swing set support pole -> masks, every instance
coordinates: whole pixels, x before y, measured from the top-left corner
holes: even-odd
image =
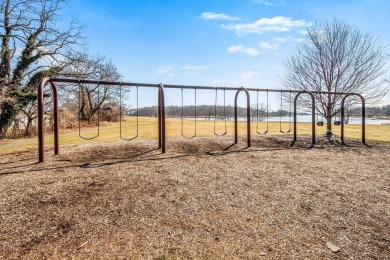
[[[234,106],[234,118],[235,138],[235,144],[238,143],[238,106],[237,102],[238,100],[238,96],[241,91],[243,91],[246,93],[247,101],[247,112],[247,147],[251,147],[251,120],[250,115],[251,117],[250,104],[250,96],[249,92],[246,88],[242,87],[241,89],[237,90],[235,97]]]
[[[359,94],[353,93],[349,94],[347,94],[347,95],[343,97],[341,104],[341,142],[343,145],[347,145],[345,143],[345,132],[344,128],[345,120],[345,102],[348,97],[353,95],[357,96],[361,99],[362,109],[361,107],[362,132],[361,141],[365,146],[369,146],[366,142],[366,134],[365,111],[365,100],[363,96]]]
[[[164,86],[165,85],[161,84],[159,86],[159,111],[159,138],[160,142],[159,146],[160,146],[162,150],[162,154],[166,152],[166,134],[165,109],[165,103],[164,90]]]
[[[158,109],[157,107],[158,113],[158,133],[159,143],[159,148],[158,146],[159,150],[162,146],[162,141],[161,134],[162,130],[161,119],[161,92],[159,87],[158,92]]]
[[[40,163],[44,162],[44,96],[43,94],[46,83],[49,82],[50,78],[46,77],[40,81],[38,88],[38,140],[39,146],[38,144],[39,161]],[[58,93],[57,88],[54,82],[50,82],[53,94],[54,111],[54,154],[57,155],[59,154],[59,128],[58,105]]]
[[[310,96],[312,100],[312,141],[312,146],[314,146],[315,142],[315,98],[313,93],[308,91],[302,91],[297,94],[294,99],[294,113],[293,126],[294,132],[293,137],[293,141],[290,146],[293,146],[297,140],[297,101],[300,95],[305,93],[306,94],[310,95]]]

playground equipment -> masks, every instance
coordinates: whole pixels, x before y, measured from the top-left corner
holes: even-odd
[[[215,91],[215,99],[214,116],[214,134],[218,136],[223,136],[227,134],[227,123],[226,106],[226,90],[224,87],[223,92],[223,109],[224,117],[223,115],[224,127],[224,132],[220,134],[218,134],[216,130],[217,115],[217,111],[218,93],[218,89],[216,86]]]
[[[197,96],[197,89],[195,85],[194,94],[195,99],[194,110],[194,134],[191,136],[185,136],[184,131],[184,102],[183,85],[181,88],[181,133],[182,137],[186,138],[187,139],[192,139],[196,137],[197,135]]]
[[[261,135],[265,135],[268,133],[269,129],[269,92],[267,89],[266,96],[266,130],[263,132],[259,132],[259,92],[261,91],[257,91],[257,100],[256,109],[257,107],[256,116],[256,122],[257,120],[256,127],[256,133]]]
[[[337,125],[341,125],[341,119],[340,112],[337,112],[334,117],[334,125],[339,126]],[[337,106],[337,103],[336,104]]]
[[[318,119],[318,113],[317,115],[317,126],[323,126],[324,124],[324,119],[322,114],[321,116],[321,120]]]
[[[350,94],[345,94],[341,102],[341,142],[344,146],[345,145],[344,134],[345,113],[345,101],[348,97],[352,96],[356,96],[360,98],[362,107],[361,109],[362,121],[362,143],[367,146],[365,138],[365,100],[363,96],[357,93],[348,93]]]
[[[137,83],[136,90],[136,132],[134,136],[129,138],[124,138],[122,132],[122,110],[123,112],[122,105],[122,85],[121,83],[119,84],[120,90],[120,112],[120,120],[119,118],[120,126],[120,138],[123,140],[130,141],[138,137],[139,133],[139,87]]]
[[[337,125],[341,125],[340,115],[338,112],[335,116],[334,123],[334,125],[339,126]]]
[[[291,103],[292,94],[290,90],[289,105],[289,114],[288,112],[289,120],[289,127],[287,131],[283,131],[282,128],[282,120],[283,102],[283,94],[281,91],[280,108],[280,114],[279,112],[280,120],[280,132],[286,134],[290,133],[291,131],[291,111],[292,101]]]
[[[80,112],[79,113],[78,116],[78,117],[79,137],[85,140],[91,140],[97,138],[100,134],[100,107],[98,107],[97,114],[97,134],[94,136],[90,137],[86,137],[81,134],[81,117]],[[80,80],[78,80],[79,91],[78,94],[78,100],[79,110],[80,111],[81,111],[81,94],[83,91],[83,89],[81,85]],[[100,85],[98,80],[97,87],[98,103],[100,103]]]
[[[246,113],[247,121],[247,146],[251,148],[251,124],[250,117],[251,119],[250,100],[250,94],[247,88],[242,87],[238,89],[237,90],[234,101],[234,122],[235,144],[238,143],[238,96],[242,90],[243,91],[244,91],[246,95],[247,101],[247,109]]]
[[[291,144],[292,147],[297,140],[297,101],[300,95],[303,94],[308,94],[310,97],[312,102],[311,107],[312,105],[312,145],[316,144],[315,143],[315,99],[314,92],[304,91],[299,91],[295,97],[294,100],[294,121],[293,125],[294,131],[293,136],[293,141]]]
[[[292,93],[296,94],[294,99],[293,122],[293,141],[291,147],[297,140],[297,100],[303,94],[307,95],[311,98],[312,116],[312,145],[315,145],[315,94],[342,95],[344,96],[341,103],[341,141],[345,146],[344,137],[344,124],[345,120],[344,109],[345,99],[350,96],[357,96],[361,99],[362,105],[362,143],[365,144],[365,103],[364,98],[358,93],[307,91],[291,90],[269,89],[265,89],[237,87],[227,88],[204,86],[191,86],[171,85],[155,84],[105,81],[84,80],[57,78],[52,78],[44,77],[41,81],[38,87],[38,137],[39,145],[38,149],[39,155],[39,162],[44,162],[44,98],[43,91],[46,84],[49,83],[53,93],[54,115],[54,154],[59,155],[59,129],[58,106],[58,93],[56,83],[90,84],[126,87],[137,87],[137,102],[138,100],[138,87],[149,88],[154,88],[158,90],[158,147],[161,148],[162,153],[166,153],[166,129],[165,102],[164,91],[166,88],[175,89],[189,89],[200,90],[223,90],[236,91],[234,102],[234,142],[238,143],[238,106],[237,102],[239,93],[243,91],[246,95],[246,104],[247,146],[251,147],[251,119],[250,98],[249,91],[266,92],[271,92],[290,93],[290,101],[292,97]],[[290,103],[290,115],[291,113],[291,101]],[[135,139],[131,137],[129,140]]]

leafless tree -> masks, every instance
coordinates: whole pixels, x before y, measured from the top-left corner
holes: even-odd
[[[69,28],[60,29],[56,23],[60,20],[57,15],[64,0],[2,0],[0,3],[0,28],[1,46],[0,69],[0,138],[4,137],[13,120],[21,109],[28,104],[36,99],[36,95],[35,91],[37,79],[45,75],[56,75],[61,69],[61,64],[65,56],[69,53],[75,52],[77,47],[84,43],[80,28],[74,21],[70,22]]]
[[[95,119],[98,111],[102,108],[104,103],[119,104],[121,94],[123,99],[125,94],[129,92],[129,88],[123,87],[121,92],[118,86],[103,85],[79,84],[74,85],[68,84],[59,85],[62,95],[70,103],[76,103],[80,102],[79,106],[72,106],[78,108],[77,112],[80,116],[80,120],[90,122]],[[104,56],[99,56],[91,57],[84,53],[70,58],[68,64],[61,73],[61,75],[73,78],[84,79],[92,79],[100,81],[119,81],[122,77],[111,60],[107,60]]]
[[[316,24],[308,28],[306,36],[299,46],[297,53],[287,60],[286,65],[286,73],[281,77],[286,88],[311,91],[342,92],[353,92],[363,94],[367,101],[376,102],[382,98],[388,90],[383,82],[382,77],[385,70],[386,57],[383,47],[375,40],[371,34],[362,32],[350,25],[345,21],[340,21],[335,18],[332,22],[327,22],[323,25]],[[316,112],[326,119],[327,128],[327,132],[331,137],[332,119],[340,110],[341,95],[316,95]],[[304,105],[309,106],[308,100],[304,100]]]
[[[37,117],[37,106],[35,102],[32,102],[21,109],[21,113],[23,114],[26,119],[25,131],[24,134],[25,136],[29,135],[31,131],[32,125],[34,121]]]

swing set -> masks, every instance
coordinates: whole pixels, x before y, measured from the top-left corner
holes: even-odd
[[[100,100],[100,85],[119,86],[120,119],[123,113],[122,92],[122,87],[131,87],[136,89],[136,114],[135,135],[131,137],[123,137],[122,124],[120,120],[120,139],[127,141],[133,140],[139,136],[139,88],[154,88],[158,90],[158,148],[161,148],[162,153],[166,153],[166,130],[165,99],[164,94],[166,89],[181,89],[181,136],[187,139],[194,139],[197,135],[197,94],[198,90],[215,90],[214,121],[214,135],[219,136],[227,135],[226,91],[236,91],[234,102],[234,143],[238,143],[238,97],[240,92],[244,92],[246,96],[246,112],[247,146],[251,148],[251,118],[250,91],[257,91],[256,118],[256,133],[264,136],[269,133],[269,92],[281,93],[280,108],[280,126],[279,131],[284,134],[288,134],[293,130],[293,139],[291,146],[297,141],[297,101],[300,95],[305,94],[311,98],[311,105],[312,109],[311,113],[312,137],[311,144],[315,145],[315,128],[316,124],[315,101],[315,94],[324,94],[343,95],[341,103],[340,123],[341,127],[341,143],[345,145],[344,139],[345,105],[346,99],[351,96],[357,96],[361,99],[362,105],[362,143],[366,145],[365,138],[365,100],[361,95],[356,93],[308,91],[272,89],[267,89],[236,87],[229,88],[223,87],[171,85],[123,82],[103,81],[57,78],[44,77],[41,81],[38,87],[38,138],[39,144],[38,148],[39,158],[39,162],[44,162],[44,98],[43,91],[46,84],[49,83],[53,92],[54,114],[54,154],[59,155],[59,127],[58,104],[58,94],[56,83],[63,83],[78,84],[79,88],[79,110],[82,88],[82,84],[92,84],[96,85],[98,103]],[[184,132],[184,89],[190,89],[194,90],[194,130],[193,135],[186,135]],[[260,92],[266,92],[266,131],[259,131],[259,98]],[[223,114],[224,128],[223,132],[217,133],[217,113],[218,91],[223,91]],[[283,93],[289,93],[289,111],[288,130],[282,130]],[[100,107],[98,107],[97,116],[97,135],[90,137],[83,136],[81,132],[81,116],[79,113],[79,137],[85,140],[91,140],[97,138],[100,134]],[[320,122],[317,114],[317,125]],[[292,102],[292,94],[296,94]],[[293,121],[291,121],[291,115],[293,115]]]

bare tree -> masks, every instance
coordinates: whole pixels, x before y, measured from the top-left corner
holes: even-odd
[[[64,57],[69,53],[75,52],[74,48],[83,44],[83,38],[81,34],[81,29],[73,20],[67,29],[59,29],[56,24],[59,19],[57,15],[64,0],[2,0],[0,4],[1,15],[0,20],[1,53],[0,64],[0,138],[4,137],[13,120],[21,109],[28,104],[36,99],[36,95],[35,91],[37,79],[46,75],[50,76],[55,75],[61,70]]]
[[[104,103],[119,104],[119,98],[122,93],[122,99],[129,89],[124,87],[121,92],[118,86],[82,84],[73,85],[67,84],[63,85],[59,85],[63,94],[68,97],[68,101],[80,102],[77,113],[79,114],[81,120],[90,122],[94,120],[98,111],[102,108]],[[70,58],[68,64],[61,73],[62,75],[74,78],[83,79],[92,79],[100,81],[117,81],[123,77],[118,71],[116,67],[111,60],[108,60],[102,56],[91,57],[84,53]]]
[[[34,121],[37,117],[37,107],[36,102],[33,102],[29,104],[21,109],[21,113],[25,116],[26,120],[27,118],[26,122],[24,135],[26,136],[30,134],[31,132],[32,125]]]
[[[386,56],[383,49],[369,33],[363,33],[350,25],[347,22],[334,19],[332,22],[327,22],[323,25],[316,24],[308,28],[306,36],[298,48],[298,52],[286,61],[286,71],[282,78],[283,83],[287,88],[294,89],[312,91],[341,92],[351,92],[360,93],[365,96],[366,100],[374,102],[380,100],[388,90],[381,79],[385,70]],[[332,136],[332,117],[339,113],[340,105],[341,95],[327,95],[316,95],[316,109],[317,113],[326,118],[327,130],[327,135]],[[303,101],[307,105],[310,103]]]

